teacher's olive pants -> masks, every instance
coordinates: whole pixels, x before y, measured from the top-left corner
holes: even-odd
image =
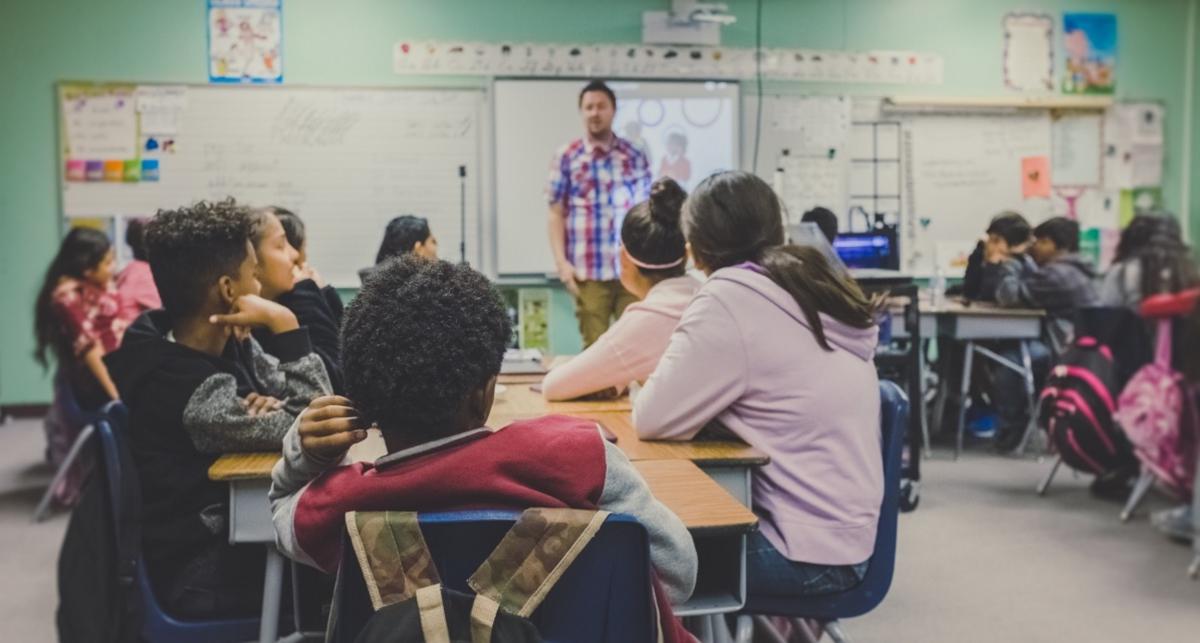
[[[628,305],[637,301],[636,297],[627,291],[618,280],[598,281],[585,280],[577,282],[579,294],[576,298],[576,313],[585,349],[595,342],[608,328],[613,320],[618,319]]]

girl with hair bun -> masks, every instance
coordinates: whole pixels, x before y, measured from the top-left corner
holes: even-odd
[[[613,389],[619,391],[634,381],[644,381],[656,367],[666,347],[670,335],[700,284],[686,273],[686,243],[680,224],[680,212],[687,195],[677,182],[669,178],[661,178],[652,185],[649,199],[634,206],[626,215],[621,229],[620,276],[621,285],[641,301],[629,306],[621,317],[592,345],[579,355],[548,373],[543,383],[543,395],[549,400],[564,400]]]

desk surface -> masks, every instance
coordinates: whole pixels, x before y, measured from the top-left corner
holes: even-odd
[[[702,466],[762,466],[770,460],[766,455],[741,441],[733,440],[707,440],[675,441],[643,440],[638,437],[629,412],[599,412],[595,413],[576,413],[572,415],[595,420],[602,424],[618,437],[616,444],[632,461],[655,460],[687,460]]]
[[[992,303],[984,302],[971,302],[967,303],[957,300],[949,300],[938,306],[927,305],[923,300],[921,304],[921,314],[929,313],[940,315],[977,316],[1002,317],[1025,317],[1040,318],[1046,316],[1046,311],[1039,309],[1012,308],[1002,307]]]
[[[506,385],[506,393],[497,396],[487,423],[491,426],[501,426],[515,420],[531,418],[553,413],[574,415],[586,413],[631,411],[632,407],[628,396],[622,396],[614,400],[588,401],[547,402],[540,393],[532,390],[529,384]]]
[[[646,480],[653,494],[677,515],[691,531],[751,531],[758,522],[754,514],[691,462],[684,460],[645,460],[635,462],[635,466]],[[241,453],[222,455],[209,469],[209,478],[216,481],[261,480],[267,478],[279,457],[278,453]]]

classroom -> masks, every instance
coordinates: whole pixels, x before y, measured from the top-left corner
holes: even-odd
[[[60,1],[0,7],[0,295],[15,306],[0,321],[0,611],[8,640],[78,642],[710,642],[1193,641],[1200,637],[1200,330],[1200,0],[623,0],[588,4],[534,0],[173,0]]]

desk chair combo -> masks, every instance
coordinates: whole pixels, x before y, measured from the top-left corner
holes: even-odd
[[[69,476],[83,474],[72,473],[79,458],[95,431],[94,423],[101,414],[83,411],[79,404],[66,373],[60,369],[55,374],[53,381],[53,404],[48,422],[55,422],[61,425],[58,430],[76,434],[74,441],[59,465],[48,487],[35,509],[34,522],[41,522],[46,518],[61,486],[66,484]]]

